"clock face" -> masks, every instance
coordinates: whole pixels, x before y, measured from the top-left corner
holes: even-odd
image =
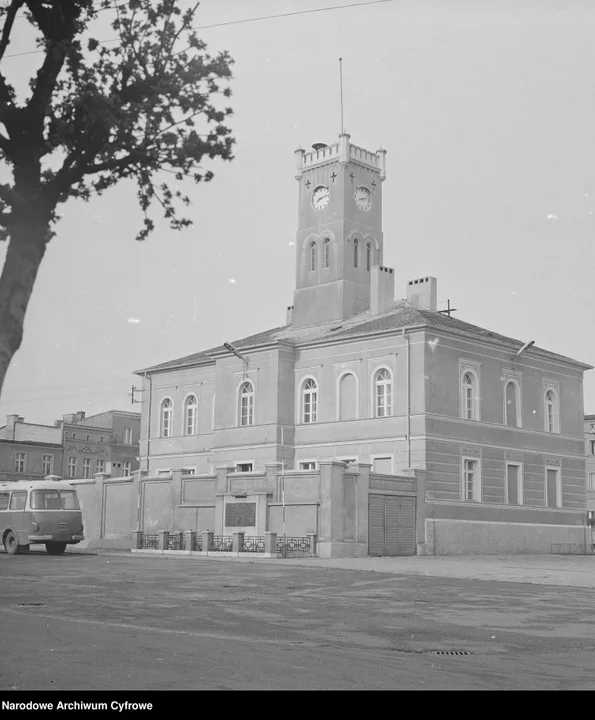
[[[356,188],[354,196],[356,204],[359,209],[363,211],[368,211],[371,207],[371,193],[369,189],[363,186],[360,186]]]
[[[312,205],[316,210],[320,210],[324,208],[328,205],[330,198],[330,191],[328,187],[324,186],[317,186],[314,190],[312,194]]]

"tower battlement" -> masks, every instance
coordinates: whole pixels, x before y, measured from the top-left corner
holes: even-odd
[[[351,136],[345,132],[339,136],[339,142],[307,152],[301,148],[295,151],[297,162],[297,172],[296,179],[300,179],[304,171],[335,162],[344,163],[352,162],[379,172],[381,181],[386,178],[386,151],[382,149],[372,152],[348,142]]]

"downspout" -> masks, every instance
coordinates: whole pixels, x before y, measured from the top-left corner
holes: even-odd
[[[149,385],[148,392],[149,390],[148,408],[147,431],[147,449],[146,468],[147,474],[149,470],[150,444],[151,415],[152,386],[152,378],[145,371],[145,379],[149,381]]]
[[[410,339],[408,333],[406,332],[406,328],[402,328],[402,337],[407,340],[406,363],[406,396],[407,418],[407,469],[411,468],[411,448],[410,433],[411,425],[410,418],[411,414],[410,409]]]

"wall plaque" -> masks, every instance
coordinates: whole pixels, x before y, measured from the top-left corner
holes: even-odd
[[[561,463],[559,458],[547,457],[546,455],[545,460],[545,465],[555,466],[559,467]]]
[[[238,527],[255,526],[256,503],[227,503],[225,507],[225,527]]]
[[[521,453],[511,452],[505,452],[505,458],[506,460],[517,461],[522,461],[522,455]]]
[[[461,449],[461,454],[464,455],[475,457],[479,457],[481,456],[481,452],[479,448],[471,447],[467,446],[463,446]]]

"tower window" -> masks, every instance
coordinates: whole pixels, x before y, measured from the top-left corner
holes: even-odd
[[[315,242],[310,242],[309,259],[309,267],[310,271],[316,271],[316,246]]]
[[[370,243],[367,243],[366,250],[366,261],[367,271],[371,271],[372,259],[372,247]]]
[[[327,238],[324,241],[324,267],[327,268],[330,266],[330,240],[331,239]]]
[[[392,414],[392,375],[387,369],[383,368],[375,375],[375,417],[386,417]]]
[[[356,269],[358,267],[359,243],[359,242],[357,238],[355,238],[353,244],[353,253],[354,251],[353,260],[353,264]]]

